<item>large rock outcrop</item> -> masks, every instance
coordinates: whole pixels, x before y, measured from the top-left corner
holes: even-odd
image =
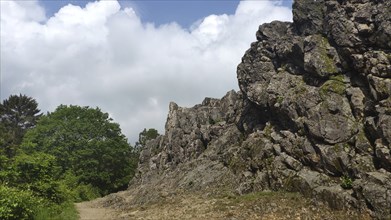
[[[307,196],[319,199],[338,209],[369,210],[375,218],[391,218],[391,1],[381,0],[300,0],[293,3],[293,23],[277,21],[261,25],[256,34],[257,40],[245,54],[237,70],[240,92],[230,91],[221,100],[206,98],[203,103],[192,108],[180,108],[174,102],[170,104],[165,134],[149,142],[141,152],[138,173],[129,187],[139,187],[144,199],[156,192],[183,190],[200,190],[213,187],[218,187],[242,193],[263,190],[279,190],[298,191]]]

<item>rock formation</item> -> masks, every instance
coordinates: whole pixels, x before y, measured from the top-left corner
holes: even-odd
[[[129,186],[139,188],[140,202],[150,199],[157,194],[162,195],[179,190],[202,190],[208,188],[223,188],[240,194],[263,190],[278,190],[297,191],[322,201],[337,209],[369,210],[375,218],[391,218],[391,0],[296,0],[293,5],[293,23],[276,21],[261,25],[256,34],[257,40],[245,54],[237,70],[240,92],[230,91],[221,99],[206,98],[202,104],[189,108],[183,108],[170,102],[165,134],[149,142],[141,152],[138,173]]]

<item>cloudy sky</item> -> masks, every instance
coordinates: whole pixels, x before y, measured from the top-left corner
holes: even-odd
[[[36,0],[32,1],[20,0],[1,0],[1,75],[0,100],[6,99],[12,94],[25,94],[36,99],[42,112],[52,111],[60,104],[68,104],[96,107],[109,114],[119,124],[131,143],[136,142],[139,132],[144,128],[156,128],[163,133],[169,102],[173,101],[182,106],[189,107],[201,102],[204,97],[221,97],[228,91],[232,89],[238,90],[236,75],[236,68],[244,53],[255,39],[255,32],[260,24],[274,20],[291,21],[291,1],[265,0],[239,1],[232,0],[184,1],[141,1],[108,0],[98,1]]]

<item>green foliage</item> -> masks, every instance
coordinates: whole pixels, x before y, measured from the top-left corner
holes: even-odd
[[[71,201],[64,202],[59,204],[49,201],[44,198],[36,196],[33,191],[21,189],[0,185],[0,219],[5,220],[28,220],[33,219],[44,220],[48,219],[53,220],[74,220],[78,219],[78,214],[76,209]]]
[[[7,128],[5,124],[6,123],[4,123],[0,121],[0,155],[4,157],[11,158],[14,156],[18,148],[17,139],[14,134],[15,134],[14,130],[11,128]],[[0,160],[0,167],[2,162]]]
[[[20,96],[15,95],[11,95],[8,99],[4,100],[2,104],[0,104],[1,121],[8,126],[13,127],[17,127],[23,130],[25,130],[34,126],[41,115],[42,114],[37,114],[41,111],[38,109],[38,105],[35,99],[32,98],[25,95],[18,95]]]
[[[121,132],[119,125],[112,122],[107,113],[102,113],[99,108],[93,109],[88,107],[70,106],[60,105],[54,112],[42,117],[37,124],[35,128],[29,130],[26,134],[21,147],[25,152],[29,153],[37,151],[46,153],[52,155],[56,158],[56,163],[60,168],[61,173],[65,173],[69,171],[77,177],[78,185],[90,185],[94,188],[98,188],[101,194],[106,194],[120,190],[125,189],[134,172],[137,161],[132,161],[132,149],[125,137]]]
[[[73,202],[74,201],[78,202],[91,200],[99,197],[100,196],[100,192],[99,189],[94,187],[90,184],[88,185],[79,185],[73,190],[72,191],[74,198]]]
[[[143,131],[139,133],[139,140],[140,141],[136,142],[136,148],[139,149],[140,149],[145,146],[145,145],[148,140],[152,140],[156,138],[159,134],[157,130],[152,128],[148,129],[148,131],[145,127]]]
[[[74,174],[71,170],[68,170],[62,177],[61,181],[69,190],[69,194],[71,198],[72,201],[78,202],[91,200],[99,197],[100,195],[100,191],[98,188],[94,187],[90,184],[87,185],[82,183],[78,183],[80,182],[79,180],[80,178]]]
[[[3,180],[1,181],[9,186],[17,187],[21,189],[30,190],[35,196],[44,198],[58,204],[62,203],[68,199],[68,194],[65,188],[67,188],[56,178],[60,175],[59,168],[56,164],[56,160],[54,156],[38,152],[36,152],[31,155],[21,154],[16,156],[9,167],[1,172],[0,178]]]
[[[353,188],[353,181],[350,177],[346,176],[343,176],[339,179],[341,180],[341,184],[340,184],[342,188],[346,189],[350,189]]]
[[[42,206],[35,212],[34,219],[41,220],[78,220],[79,218],[78,213],[75,207],[73,202],[66,202],[59,205],[52,205],[44,207]]]
[[[35,152],[29,155],[22,153],[18,155],[14,158],[13,166],[15,178],[17,178],[16,182],[19,184],[30,183],[38,181],[47,180],[53,179],[59,175],[60,171],[58,166],[56,166],[56,159],[54,156],[40,152]]]
[[[41,114],[39,114],[38,104],[34,99],[25,95],[11,95],[8,99],[4,100],[2,104],[0,104],[0,129],[1,133],[0,138],[0,146],[3,152],[9,157],[15,156],[16,146],[21,143],[23,136],[27,129],[34,127]]]
[[[13,158],[8,160],[8,165],[0,171],[0,186],[3,191],[0,194],[0,200],[5,204],[0,204],[0,206],[5,206],[1,209],[0,219],[34,219],[46,219],[77,219],[68,217],[75,215],[76,211],[74,207],[62,208],[66,203],[70,203],[72,198],[69,188],[63,180],[55,179],[60,176],[59,169],[55,164],[55,157],[41,152],[34,152],[31,156],[21,153]],[[42,216],[60,216],[64,213],[65,218],[42,218]],[[41,217],[37,217],[38,213]]]
[[[14,188],[4,186],[0,185],[0,219],[7,220],[14,220],[33,219],[35,213],[39,202],[37,198],[33,196],[32,192],[27,190],[21,190]]]

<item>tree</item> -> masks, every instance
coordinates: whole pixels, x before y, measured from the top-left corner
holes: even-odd
[[[25,95],[11,95],[8,99],[4,100],[2,104],[0,104],[0,130],[2,131],[0,137],[0,146],[4,152],[8,157],[13,157],[15,154],[15,148],[21,143],[23,136],[27,129],[34,127],[37,121],[42,114],[39,114],[40,110],[38,109],[38,105],[35,99],[32,98]]]
[[[139,140],[140,141],[136,142],[136,148],[139,149],[140,149],[145,146],[147,141],[150,140],[155,139],[159,134],[157,130],[152,128],[148,129],[148,131],[145,127],[143,131],[139,133]]]
[[[106,194],[126,188],[129,181],[135,170],[135,162],[131,161],[132,149],[117,123],[112,122],[107,113],[104,113],[98,108],[93,109],[88,107],[70,106],[60,105],[54,112],[42,117],[34,128],[27,132],[21,146],[26,153],[35,151],[42,152],[55,156],[57,163],[61,168],[63,173],[67,173],[71,172],[76,176],[79,184],[91,185],[99,189],[101,194]]]

